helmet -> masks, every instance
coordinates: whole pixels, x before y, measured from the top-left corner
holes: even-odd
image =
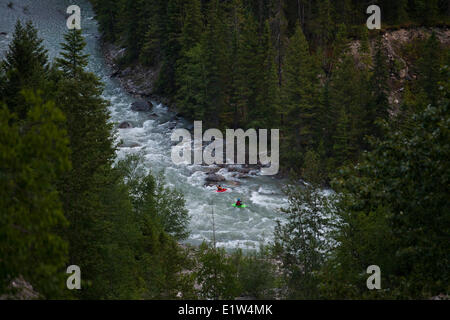
[[[238,201],[240,201],[239,197],[237,200]]]

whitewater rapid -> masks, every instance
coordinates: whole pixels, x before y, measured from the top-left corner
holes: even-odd
[[[286,205],[286,199],[281,190],[284,182],[273,177],[256,174],[243,178],[236,177],[236,172],[230,172],[225,168],[221,168],[217,173],[223,175],[227,181],[220,184],[229,189],[226,193],[216,193],[214,187],[205,186],[206,168],[198,165],[174,165],[171,159],[171,134],[174,128],[186,127],[189,123],[177,117],[163,105],[154,103],[152,112],[137,112],[130,110],[131,103],[135,101],[111,76],[111,71],[107,65],[101,51],[98,27],[92,8],[87,1],[46,0],[42,1],[14,1],[14,9],[8,9],[6,4],[11,1],[0,0],[1,15],[0,32],[8,33],[0,36],[0,50],[2,57],[11,39],[16,19],[26,20],[31,19],[39,31],[39,36],[44,39],[44,45],[49,51],[49,59],[57,57],[66,30],[66,8],[74,3],[81,7],[83,34],[87,43],[86,51],[90,56],[88,69],[97,75],[105,85],[103,97],[111,102],[109,109],[112,121],[117,125],[124,121],[130,122],[134,128],[117,130],[117,141],[122,143],[117,153],[117,160],[122,159],[130,154],[139,154],[143,157],[145,168],[155,173],[163,171],[168,185],[182,191],[192,220],[189,226],[191,233],[186,242],[195,245],[212,240],[212,213],[214,209],[215,235],[217,246],[228,248],[257,249],[260,244],[266,244],[272,239],[273,231],[277,219],[283,220],[279,208]],[[249,208],[239,209],[231,206],[239,197]]]

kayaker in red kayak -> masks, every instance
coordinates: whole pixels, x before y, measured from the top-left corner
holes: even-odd
[[[226,189],[224,188],[220,185],[217,186],[217,190],[218,192],[222,192]]]

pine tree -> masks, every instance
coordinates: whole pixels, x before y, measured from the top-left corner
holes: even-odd
[[[61,44],[62,49],[61,58],[56,59],[57,66],[64,72],[67,76],[76,77],[83,73],[84,69],[88,64],[88,55],[82,53],[86,45],[86,43],[82,35],[82,30],[72,29],[64,36],[65,42]]]
[[[433,32],[426,42],[422,55],[418,62],[418,67],[420,75],[419,81],[419,85],[424,94],[427,98],[427,102],[436,105],[438,97],[440,96],[439,87],[438,83],[441,79],[440,67],[441,61],[441,54],[440,45],[435,33]]]
[[[147,66],[155,66],[159,62],[162,57],[162,46],[164,41],[164,37],[166,25],[167,13],[166,7],[167,3],[163,0],[157,0],[145,4],[148,8],[149,14],[147,30],[145,30],[145,33],[139,59],[140,62]]]
[[[319,72],[314,60],[310,54],[308,44],[299,25],[297,26],[296,31],[291,40],[286,55],[286,61],[284,69],[285,79],[283,89],[283,106],[286,110],[285,130],[286,138],[289,141],[287,145],[291,165],[298,166],[302,158],[301,153],[313,147],[317,141],[318,124],[319,92],[319,85],[318,80]]]
[[[345,107],[342,107],[339,117],[337,120],[336,127],[335,135],[333,136],[334,146],[333,144],[334,158],[339,166],[345,163],[350,162],[350,160],[354,159],[355,149],[356,148],[355,143],[356,143],[353,130],[352,131],[351,120]]]
[[[11,113],[5,105],[0,109],[0,160],[2,164],[0,171],[0,231],[0,292],[9,293],[12,281],[20,277],[32,285],[42,298],[57,298],[63,296],[64,272],[67,261],[67,245],[55,231],[68,224],[64,216],[62,206],[56,186],[57,178],[70,168],[68,140],[67,133],[64,128],[65,118],[62,112],[55,106],[54,102],[44,102],[41,97],[30,91],[22,91],[23,98],[29,107],[26,117],[21,122],[17,122],[17,114]]]
[[[12,112],[17,114],[20,120],[25,118],[28,110],[23,96],[20,92],[24,89],[35,90],[45,90],[46,82],[46,78],[48,75],[48,63],[47,52],[42,44],[42,40],[38,38],[37,31],[33,26],[30,20],[23,26],[19,20],[15,26],[15,30],[13,35],[13,39],[9,46],[9,49],[3,62],[2,67],[4,74],[4,81],[0,86],[0,94],[5,101]]]
[[[428,298],[448,289],[449,278],[448,251],[448,239],[449,226],[447,181],[450,175],[448,162],[450,149],[448,128],[449,114],[448,74],[445,81],[441,83],[443,99],[435,106],[423,106],[420,112],[411,116],[408,121],[413,129],[395,128],[386,122],[384,128],[386,132],[383,140],[375,139],[371,151],[365,154],[358,165],[342,171],[340,177],[333,182],[333,188],[345,197],[339,202],[344,206],[338,210],[343,223],[338,242],[342,242],[334,256],[339,258],[333,262],[332,269],[338,283],[346,283],[345,288],[337,284],[336,292],[342,291],[342,296],[356,295],[360,297],[371,297],[366,288],[348,285],[352,283],[360,283],[362,277],[354,276],[371,261],[376,261],[384,273],[384,287],[389,289],[375,295],[379,298],[392,298],[413,299]],[[361,243],[377,244],[368,246]]]
[[[388,79],[387,58],[383,50],[383,46],[380,37],[377,41],[375,48],[374,62],[372,70],[371,83],[371,88],[373,91],[373,104],[371,107],[371,114],[370,112],[371,119],[368,119],[373,123],[377,119],[387,119],[389,114],[388,115],[389,105],[387,96],[388,92]],[[373,124],[370,125],[373,127]]]
[[[285,11],[285,1],[281,0],[276,0],[272,7],[272,16],[273,18],[271,22],[274,25],[275,41],[276,59],[279,87],[281,87],[283,81],[282,74],[282,66],[284,61],[284,57],[287,39],[287,28],[288,22],[286,18]]]
[[[330,0],[320,0],[318,4],[318,13],[317,22],[320,28],[318,32],[319,44],[323,47],[327,46],[333,38],[334,22],[333,24],[334,10],[333,6]]]
[[[314,151],[308,151],[305,156],[303,175],[308,184],[303,186],[289,185],[284,189],[288,197],[289,206],[281,211],[286,214],[287,223],[283,224],[279,222],[275,228],[273,250],[276,257],[282,262],[281,266],[288,290],[288,299],[314,299],[319,297],[317,275],[331,246],[331,240],[327,232],[331,226],[330,219],[332,199],[322,194],[320,188],[323,178],[319,166],[320,159]]]
[[[118,232],[113,222],[123,224],[125,229],[126,224],[113,219],[120,218],[126,219],[127,215],[126,210],[122,211],[123,217],[116,216],[116,211],[110,209],[110,203],[103,200],[117,188],[114,183],[115,178],[111,171],[111,166],[115,156],[115,152],[111,133],[112,125],[108,122],[109,116],[106,102],[101,96],[103,89],[98,79],[92,74],[84,70],[81,66],[86,58],[82,53],[85,44],[79,32],[70,31],[63,49],[62,58],[57,61],[63,71],[57,85],[55,96],[57,103],[67,116],[68,132],[70,139],[72,170],[60,178],[59,187],[66,217],[70,223],[70,227],[62,233],[69,243],[70,262],[79,266],[83,269],[85,285],[91,280],[103,278],[107,263],[113,263],[102,247],[111,242],[108,233],[101,230],[108,226],[110,233]],[[106,293],[101,282],[96,282],[91,289],[82,292],[85,298],[99,297]],[[116,295],[125,299],[129,291],[124,292]],[[117,245],[118,257],[123,248]],[[125,282],[128,274],[124,273],[122,281]],[[122,206],[117,198],[117,209]],[[111,279],[119,276],[116,274],[110,274]],[[78,61],[72,57],[82,57]],[[79,45],[71,45],[72,41]],[[76,71],[76,77],[71,76]],[[118,267],[115,272],[121,272]]]
[[[178,89],[176,99],[182,114],[191,119],[202,119],[206,107],[204,97],[206,90],[205,75],[204,64],[202,60],[203,50],[200,43],[203,29],[201,13],[201,2],[197,0],[189,0],[185,6],[185,15],[180,42],[181,44],[181,58],[177,61],[176,80]]]
[[[257,23],[251,16],[245,15],[242,20],[242,25],[238,26],[239,30],[236,36],[238,40],[237,48],[235,57],[236,65],[234,72],[234,83],[235,87],[233,92],[235,101],[234,120],[234,128],[246,127],[249,121],[249,115],[252,110],[256,110],[260,107],[256,103],[255,99],[257,82],[261,79],[260,70],[264,60],[259,49],[259,43],[257,31]]]
[[[167,3],[167,18],[165,28],[165,32],[166,36],[162,42],[161,48],[162,50],[162,65],[158,80],[156,84],[156,91],[169,97],[173,98],[177,92],[176,73],[176,69],[177,61],[179,60],[181,47],[180,39],[182,28],[182,4],[181,0],[169,0]]]
[[[227,48],[225,23],[221,18],[222,12],[219,1],[212,1],[209,6],[208,11],[208,20],[207,26],[201,41],[201,46],[203,50],[203,61],[205,69],[205,77],[207,88],[205,99],[207,106],[205,110],[204,122],[209,126],[214,127],[218,127],[224,111],[226,108],[226,95],[228,91],[226,73],[228,67],[230,62],[230,57],[229,48]]]
[[[201,15],[201,0],[187,0],[184,7],[185,15],[183,21],[182,33],[180,43],[181,41],[182,53],[186,52],[198,43],[200,42],[203,29],[203,19]]]
[[[250,110],[250,117],[251,121],[248,125],[249,127],[260,128],[273,128],[279,125],[280,117],[280,91],[278,85],[278,79],[275,61],[275,51],[272,41],[270,25],[267,21],[266,23],[264,32],[261,38],[258,50],[262,61],[261,65],[259,67],[261,76],[257,77],[255,84],[256,84],[255,109]]]
[[[339,166],[344,161],[357,158],[357,151],[364,147],[364,138],[368,129],[367,114],[371,112],[369,82],[369,76],[368,72],[365,68],[360,69],[355,66],[354,57],[350,54],[344,54],[337,66],[330,83],[329,92],[330,109],[328,115],[329,123],[327,131],[331,133],[333,149]]]
[[[105,39],[113,42],[117,39],[119,31],[119,27],[116,22],[118,18],[120,13],[119,11],[120,5],[117,5],[117,0],[93,0],[91,2],[97,14],[97,20],[99,23],[99,29]]]
[[[179,88],[177,94],[177,103],[180,113],[191,120],[204,119],[205,113],[208,108],[207,93],[208,92],[207,75],[205,64],[203,60],[204,55],[202,44],[198,44],[184,54],[183,63],[178,68],[178,75],[177,79]]]

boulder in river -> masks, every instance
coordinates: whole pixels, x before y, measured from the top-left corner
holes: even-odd
[[[238,172],[233,175],[235,178],[241,179],[243,178],[247,178],[249,177],[248,175],[243,173]]]
[[[208,182],[218,182],[225,181],[225,179],[222,175],[214,173],[210,174],[208,174],[205,180]]]
[[[122,129],[128,129],[133,128],[132,124],[126,121],[125,121],[121,123],[120,122],[119,128]]]
[[[249,174],[251,169],[250,168],[238,167],[233,167],[231,166],[226,169],[230,172],[236,172],[244,174]]]
[[[134,142],[131,142],[127,143],[123,142],[117,147],[122,148],[137,148],[142,146],[138,143]]]
[[[151,106],[150,105],[147,101],[143,100],[139,100],[132,103],[131,108],[134,111],[149,111],[151,110]]]

